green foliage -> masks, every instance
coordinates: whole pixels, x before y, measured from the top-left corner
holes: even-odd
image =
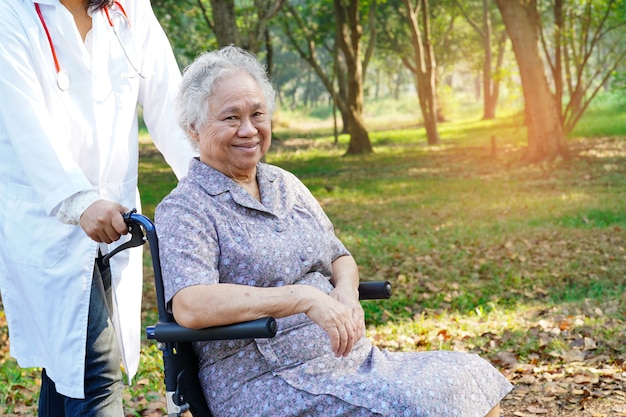
[[[168,36],[178,62],[181,68],[183,68],[191,63],[198,53],[208,50],[217,48],[217,42],[215,37],[205,19],[202,10],[198,5],[198,1],[192,0],[152,0],[152,7],[161,25]]]
[[[570,135],[570,137],[592,137],[619,136],[624,134],[624,126],[626,123],[626,94],[624,94],[625,88],[612,90],[601,95],[596,98],[592,105]],[[623,77],[624,81],[626,87],[626,76]]]
[[[8,413],[18,413],[25,409],[36,406],[38,399],[37,386],[40,382],[39,375],[31,370],[20,368],[14,360],[10,359],[1,362],[0,383],[0,409]]]
[[[139,186],[141,194],[142,206],[142,212],[151,218],[154,218],[154,210],[156,206],[176,185],[177,181],[175,176],[160,154],[154,147],[147,137],[143,137],[145,138],[140,144],[140,149],[141,157],[139,167]]]

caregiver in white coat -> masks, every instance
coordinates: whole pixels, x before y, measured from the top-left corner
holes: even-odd
[[[143,116],[153,140],[179,178],[186,173],[192,151],[175,121],[172,103],[181,77],[168,40],[154,15],[149,0],[36,0],[0,0],[0,291],[9,326],[11,353],[22,367],[43,367],[39,415],[122,416],[120,356],[130,377],[135,374],[139,360],[142,248],[123,252],[113,258],[109,269],[95,259],[129,238],[121,213],[139,205],[137,189],[138,163],[137,103],[143,105]],[[108,296],[113,306],[105,304]]]

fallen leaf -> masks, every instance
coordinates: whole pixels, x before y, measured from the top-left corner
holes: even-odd
[[[528,406],[526,410],[534,414],[547,414],[548,412],[548,410],[547,409],[536,406]]]
[[[585,357],[585,353],[580,350],[576,349],[571,349],[563,354],[561,357],[567,363],[584,361]]]

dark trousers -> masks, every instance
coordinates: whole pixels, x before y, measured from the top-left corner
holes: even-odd
[[[100,257],[95,262],[92,283],[88,321],[85,372],[85,399],[70,398],[57,393],[54,383],[43,369],[39,403],[39,417],[124,417],[122,402],[122,377],[120,367],[121,356],[112,324],[110,318],[112,306],[112,293],[110,268],[102,263]]]

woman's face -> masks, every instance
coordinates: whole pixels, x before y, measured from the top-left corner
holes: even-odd
[[[269,148],[271,143],[271,121],[268,113],[264,95],[254,79],[246,73],[240,72],[224,78],[217,82],[216,88],[209,100],[209,117],[203,129],[197,132],[194,139],[198,141],[200,157],[201,161],[229,176],[234,178],[249,177],[256,174],[256,165]]]

